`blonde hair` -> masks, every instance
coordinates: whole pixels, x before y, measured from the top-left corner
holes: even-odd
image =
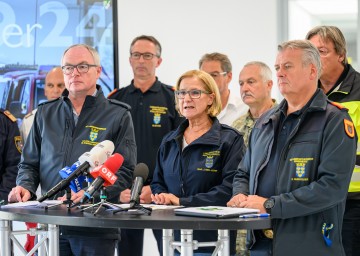
[[[212,76],[205,72],[200,70],[190,70],[181,75],[176,84],[175,88],[176,92],[180,88],[180,84],[184,78],[190,78],[194,77],[201,81],[204,87],[204,90],[212,94],[214,94],[215,97],[211,106],[210,105],[207,112],[210,117],[216,117],[221,111],[222,110],[222,106],[219,89],[215,81],[212,77]],[[179,100],[175,96],[176,108],[180,115],[181,115],[178,104],[179,104]]]

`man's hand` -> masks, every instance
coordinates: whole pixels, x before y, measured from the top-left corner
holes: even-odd
[[[142,191],[140,197],[140,203],[143,204],[150,204],[152,201],[151,195],[152,195],[150,186],[148,184],[147,186],[143,186]]]
[[[247,200],[247,196],[244,194],[238,194],[236,195],[230,199],[230,200],[227,204],[228,207],[240,207],[241,203]]]
[[[172,194],[168,193],[161,193],[159,194],[151,195],[151,200],[157,204],[166,205],[180,205],[179,200],[180,202],[179,198]]]
[[[119,198],[121,203],[129,203],[130,201],[131,194],[131,190],[130,189],[126,189],[120,193],[120,198]]]
[[[26,189],[20,186],[15,186],[17,187],[12,188],[8,196],[8,201],[9,203],[18,202],[24,202],[28,201],[31,197],[31,193]]]
[[[239,207],[246,208],[252,208],[259,209],[260,211],[260,213],[266,213],[266,210],[263,205],[267,198],[262,197],[255,195],[249,195],[247,198],[247,200],[240,203]]]
[[[72,191],[71,192],[71,196],[70,200],[75,204],[79,202],[81,201],[79,200],[81,200],[83,196],[85,191],[84,190],[80,190],[80,191],[76,193]],[[57,199],[61,201],[65,201],[66,199],[66,193],[64,196],[57,198]]]

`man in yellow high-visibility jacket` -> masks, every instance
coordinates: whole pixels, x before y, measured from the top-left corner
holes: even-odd
[[[339,28],[332,26],[319,26],[310,30],[305,38],[309,40],[319,49],[322,65],[322,72],[319,81],[319,86],[324,92],[330,100],[340,103],[347,108],[354,124],[358,135],[360,135],[360,73],[355,70],[348,62],[346,54],[347,52],[345,39]],[[359,255],[360,249],[360,144],[358,140],[356,164],[351,180],[348,192],[344,217],[342,235],[344,248],[347,256]]]

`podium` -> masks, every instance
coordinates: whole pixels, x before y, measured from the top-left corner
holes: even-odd
[[[47,210],[39,208],[0,208],[0,256],[11,256],[11,221],[34,222],[47,224],[46,238],[49,246],[49,255],[54,256],[59,256],[59,225],[105,228],[112,228],[116,227],[130,229],[163,229],[163,248],[164,256],[172,256],[174,248],[180,248],[184,256],[192,255],[194,246],[194,241],[192,241],[192,230],[218,230],[219,237],[217,242],[222,243],[221,248],[221,256],[229,255],[229,230],[244,229],[262,229],[271,228],[271,219],[267,218],[249,219],[236,218],[228,219],[215,219],[194,217],[176,216],[173,209],[153,210],[151,215],[142,215],[114,214],[110,211],[106,211],[101,214],[95,215],[86,213],[77,208],[68,209],[65,205],[61,205]],[[173,230],[181,230],[184,241],[174,241],[173,234]]]

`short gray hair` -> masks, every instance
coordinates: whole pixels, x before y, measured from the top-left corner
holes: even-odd
[[[94,64],[98,66],[102,66],[100,64],[100,58],[99,54],[96,49],[88,45],[84,44],[74,44],[69,47],[64,51],[61,62],[62,62],[65,55],[71,48],[78,47],[82,47],[88,50],[91,54],[93,56]],[[62,66],[62,63],[61,64]]]
[[[272,80],[272,72],[268,65],[267,66],[264,62],[258,61],[252,61],[245,64],[244,67],[253,66],[258,66],[260,69],[260,75],[262,78],[264,82],[266,82]]]
[[[312,64],[316,66],[317,72],[317,77],[319,80],[321,73],[321,68],[322,68],[320,55],[318,50],[310,41],[306,40],[291,40],[278,45],[278,51],[281,52],[286,49],[299,49],[303,50],[302,61],[303,66],[307,65]]]

